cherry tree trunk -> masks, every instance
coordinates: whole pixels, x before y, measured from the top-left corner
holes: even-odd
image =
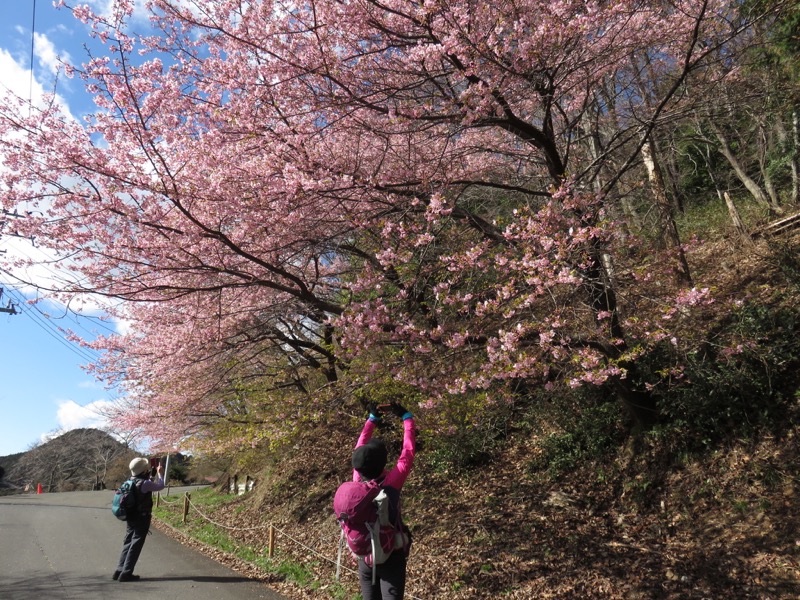
[[[676,271],[680,282],[692,286],[692,279],[689,264],[682,246],[678,229],[674,217],[671,204],[668,198],[660,166],[657,161],[652,138],[648,136],[641,150],[643,161],[647,172],[658,213],[663,239],[667,246],[676,249],[679,266]]]

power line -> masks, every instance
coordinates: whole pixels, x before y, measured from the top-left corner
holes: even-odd
[[[27,259],[32,263],[37,265],[38,267],[52,276],[55,281],[62,275],[49,267],[46,262],[36,260],[27,252],[22,247],[17,245],[14,250],[17,254],[21,255]],[[89,331],[78,321],[81,316],[87,319],[93,319],[96,325],[111,333],[116,333],[116,330],[105,323],[102,319],[83,315],[73,311],[69,311],[76,316],[75,324],[88,334],[96,336],[96,332]],[[80,285],[82,279],[76,279],[75,284]],[[83,277],[84,281],[89,278]],[[3,249],[1,252],[6,252]]]
[[[96,361],[101,353],[90,349],[86,349],[66,339],[61,332],[61,328],[57,327],[51,322],[50,317],[36,306],[27,304],[26,299],[19,291],[11,288],[0,288],[0,293],[5,292],[16,300],[14,307],[25,307],[20,311],[18,311],[14,314],[23,314],[29,317],[34,324],[59,343],[72,352],[83,361],[90,363]],[[117,393],[108,396],[108,402],[116,405],[123,399]]]
[[[80,358],[85,361],[90,362],[97,360],[99,353],[92,354],[85,349],[70,342],[63,336],[58,328],[50,322],[50,318],[37,307],[34,305],[26,309],[23,309],[21,312],[31,318],[32,322],[45,332],[49,336],[53,338]],[[17,306],[25,306],[25,298],[21,297],[18,291],[9,288],[7,292],[15,298]]]

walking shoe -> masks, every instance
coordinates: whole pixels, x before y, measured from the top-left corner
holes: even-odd
[[[116,570],[115,570],[112,576],[112,579],[116,581],[117,580],[119,579],[121,572],[122,571]]]
[[[123,573],[121,573],[118,578],[118,581],[122,582],[129,581],[136,581],[140,579],[140,576],[138,575]]]

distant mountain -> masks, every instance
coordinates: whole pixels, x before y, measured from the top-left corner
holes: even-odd
[[[103,489],[115,487],[129,475],[128,463],[136,455],[135,451],[102,430],[87,428],[72,430],[37,446],[26,452],[0,458],[0,467],[4,472],[2,481],[7,494],[10,487],[21,491],[35,491],[40,483],[45,492]]]
[[[4,494],[13,493],[17,490],[17,486],[8,481],[5,476],[25,453],[17,453],[10,455],[0,457],[0,495]]]

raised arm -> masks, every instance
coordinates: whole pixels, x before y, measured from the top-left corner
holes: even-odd
[[[163,490],[165,486],[165,484],[162,473],[162,468],[160,463],[157,468],[157,477],[154,479],[148,479],[143,482],[140,489],[144,492],[155,492]]]
[[[410,412],[406,412],[403,419],[404,435],[402,450],[395,467],[387,475],[384,481],[385,485],[400,490],[405,482],[412,469],[416,450],[416,430],[413,417]]]

